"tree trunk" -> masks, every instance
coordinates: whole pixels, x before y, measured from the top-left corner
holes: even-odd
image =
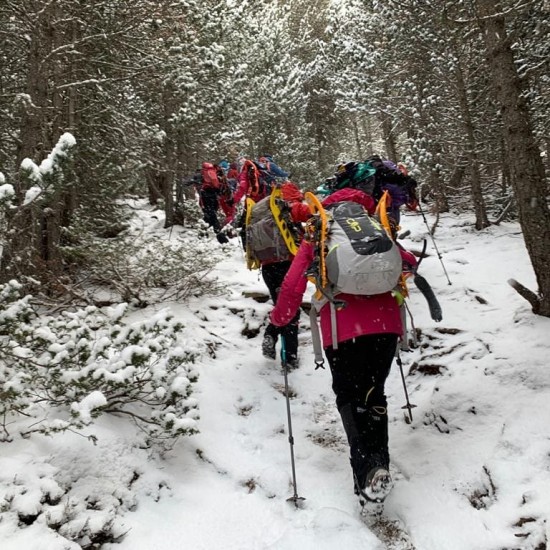
[[[381,111],[380,114],[382,125],[383,136],[387,158],[396,162],[397,162],[397,155],[394,132],[393,133],[392,120],[390,114],[385,111]]]
[[[502,2],[493,0],[477,0],[479,15],[479,23],[485,43],[496,98],[501,107],[501,112],[506,150],[509,160],[511,183],[515,193],[520,221],[527,250],[529,254],[538,283],[538,300],[530,300],[534,312],[550,318],[550,212],[547,202],[547,185],[545,179],[544,168],[533,132],[525,97],[522,93],[521,82],[518,75],[510,41],[507,36],[505,19],[502,13]]]
[[[361,142],[358,124],[358,120],[357,120],[359,115],[355,114],[352,118],[353,124],[354,137],[355,139],[357,151],[357,157],[358,159],[362,159],[363,157],[362,153]]]
[[[36,162],[42,159],[45,149],[43,138],[44,119],[48,101],[47,69],[42,62],[45,49],[43,22],[38,21],[33,29],[33,33],[30,38],[26,89],[30,102],[25,102],[21,118],[19,143],[16,160],[16,165],[18,168],[26,157]],[[18,202],[22,202],[24,195],[27,190],[19,177],[15,184],[15,189]]]
[[[162,199],[162,194],[160,190],[158,171],[154,168],[150,166],[145,168],[145,175],[147,184],[149,201],[149,205],[157,205],[159,200]]]
[[[371,123],[370,115],[366,113],[366,115],[362,117],[362,126],[366,144],[366,157],[370,157],[374,154],[373,145],[373,139]]]
[[[503,139],[501,145],[501,156],[500,160],[501,164],[501,192],[502,196],[506,196],[508,193],[508,189],[510,185],[510,163],[507,157],[506,146]]]
[[[185,226],[185,201],[183,181],[184,179],[184,163],[183,165],[184,148],[183,137],[181,129],[178,129],[176,136],[176,163],[175,186],[174,224]]]
[[[455,73],[458,96],[468,147],[466,152],[470,175],[471,193],[475,216],[475,228],[478,230],[488,227],[490,223],[488,219],[485,202],[483,195],[479,167],[479,161],[477,153],[477,145],[475,137],[475,129],[471,114],[463,71],[459,60]]]
[[[163,128],[165,133],[163,150],[164,156],[164,164],[161,175],[160,184],[160,190],[165,202],[165,222],[164,227],[167,228],[174,225],[174,180],[176,160],[175,158],[173,126],[170,120],[174,111],[173,104],[174,100],[173,87],[172,83],[167,83],[162,93],[164,113]]]

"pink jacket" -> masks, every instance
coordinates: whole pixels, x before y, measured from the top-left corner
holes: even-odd
[[[368,296],[362,296],[346,294],[339,294],[338,298],[347,301],[347,306],[337,312],[337,334],[338,342],[342,342],[362,335],[383,333],[402,334],[402,326],[399,306],[392,294],[388,292],[383,294]],[[296,313],[301,304],[308,282],[306,272],[314,258],[314,246],[309,242],[304,240],[301,245],[293,262],[284,280],[275,306],[270,315],[271,322],[277,326],[283,326],[289,323]],[[324,205],[343,200],[353,200],[360,203],[374,203],[371,197],[359,191],[351,189],[343,189],[332,194],[323,201]],[[320,311],[320,325],[324,348],[332,345],[330,314],[330,305],[326,304]],[[409,262],[408,252],[403,250]],[[353,195],[353,199],[347,198]],[[350,191],[354,193],[344,193]]]
[[[242,170],[238,176],[238,180],[237,187],[233,195],[233,200],[234,204],[230,213],[226,218],[226,223],[232,223],[234,219],[236,212],[236,207],[243,197],[247,196],[247,194],[249,187],[249,183],[246,171]],[[256,202],[265,197],[256,194],[250,194],[250,198]]]

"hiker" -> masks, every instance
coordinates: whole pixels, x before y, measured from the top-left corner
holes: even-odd
[[[233,214],[234,208],[233,192],[229,183],[229,181],[223,169],[219,168],[218,171],[218,176],[220,180],[220,186],[218,196],[218,201],[220,209],[224,215],[224,220],[223,225],[220,231],[217,235],[218,240],[223,243],[228,241],[222,236],[226,236],[231,238],[235,236],[235,234],[230,226],[228,221]]]
[[[364,161],[375,168],[376,172],[373,178],[374,188],[372,194],[376,201],[380,200],[384,192],[387,191],[388,197],[387,211],[398,226],[400,219],[400,208],[405,205],[410,210],[415,210],[418,206],[418,201],[416,191],[418,184],[416,180],[408,174],[406,166],[401,162],[397,164],[390,160],[384,159],[377,155],[373,155]]]
[[[237,162],[233,162],[229,165],[229,169],[227,173],[227,180],[232,193],[235,193],[237,187],[239,174],[239,167]]]
[[[256,162],[247,159],[241,158],[241,170],[238,177],[238,185],[234,195],[234,200],[235,204],[239,203],[243,197],[248,197],[257,202],[269,194],[272,185],[276,183],[277,178],[287,179],[289,174],[283,170],[275,163],[270,155],[265,155]],[[254,187],[253,174],[256,174],[259,181],[257,188]]]
[[[222,160],[218,162],[217,166],[222,170],[224,175],[227,175],[230,165],[229,161],[225,159],[222,159]]]
[[[293,255],[284,243],[273,246],[269,245],[269,255],[261,255],[259,260],[262,277],[269,291],[272,301],[276,304],[282,282],[292,263]],[[265,330],[262,345],[262,353],[266,358],[276,359],[276,345],[280,334],[285,340],[287,364],[290,369],[298,368],[299,364],[298,351],[298,328],[300,313],[299,309],[290,321],[283,327],[278,327],[269,322]],[[301,224],[311,217],[311,212],[308,206],[303,203],[303,194],[293,182],[286,182],[281,185],[281,197],[288,209],[287,215],[288,225],[292,225],[295,241],[301,241],[303,234]],[[248,246],[252,246],[254,240],[249,233]],[[276,225],[272,223],[269,226],[275,232],[279,231]],[[261,238],[265,243],[265,230]]]
[[[384,387],[396,350],[399,337],[402,333],[402,324],[399,305],[392,292],[372,295],[338,294],[337,298],[345,301],[345,307],[337,309],[326,303],[320,310],[320,323],[324,352],[329,363],[332,375],[332,387],[336,397],[336,405],[340,414],[350,447],[350,460],[353,473],[355,493],[368,500],[382,501],[390,491],[392,484],[389,468],[387,404]],[[306,234],[281,286],[277,301],[270,315],[271,322],[278,327],[283,327],[293,320],[301,304],[308,280],[306,275],[315,258],[315,245],[309,241]],[[322,202],[324,207],[343,201],[351,201],[360,204],[370,214],[374,214],[375,204],[373,197],[361,190],[367,177],[358,183],[344,182],[344,186],[328,195]],[[415,265],[416,258],[400,247],[401,257],[409,264]],[[337,342],[332,341],[331,308],[336,317]]]
[[[286,179],[289,177],[289,173],[288,173],[278,166],[274,161],[272,156],[267,154],[262,156],[258,160],[259,164],[271,175],[275,178],[281,178]]]
[[[276,183],[278,178],[284,179],[288,178],[288,174],[272,161],[272,156],[262,157],[265,161],[262,163],[253,161],[244,157],[240,156],[237,161],[241,168],[238,178],[237,188],[233,194],[233,207],[232,212],[226,219],[226,224],[231,225],[234,221],[239,203],[244,199],[250,199],[255,203],[270,195],[271,190]],[[245,201],[245,207],[242,212],[237,221],[236,227],[241,229],[241,237],[243,248],[246,249],[246,234],[244,229],[247,212],[247,206]]]
[[[228,242],[228,238],[222,230],[222,226],[218,218],[218,211],[222,204],[227,218],[233,211],[233,200],[229,188],[224,180],[223,170],[213,164],[207,162],[203,162],[201,168],[201,183],[199,195],[199,204],[203,212],[203,219],[214,230],[217,240],[223,244]]]
[[[344,181],[357,177],[364,171],[365,175],[361,184],[363,191],[372,196],[377,204],[382,200],[386,203],[384,207],[398,226],[400,219],[400,209],[404,205],[410,210],[415,210],[418,206],[416,191],[418,184],[416,180],[409,175],[406,166],[402,163],[396,164],[392,161],[383,159],[377,155],[373,155],[364,161],[351,161],[338,164],[335,174],[317,188],[317,193],[325,196],[336,188],[341,188]]]

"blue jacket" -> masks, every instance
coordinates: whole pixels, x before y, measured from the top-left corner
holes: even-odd
[[[285,171],[276,164],[273,160],[271,156],[266,155],[259,158],[259,163],[269,174],[275,178],[289,178],[289,173]]]

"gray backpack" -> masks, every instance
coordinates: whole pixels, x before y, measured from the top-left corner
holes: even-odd
[[[328,223],[326,254],[327,277],[331,285],[331,295],[341,292],[350,294],[369,295],[385,293],[392,290],[398,283],[402,270],[402,260],[397,246],[379,222],[365,211],[362,206],[354,202],[341,202],[327,208],[326,212]]]
[[[316,364],[321,365],[323,362],[319,331],[316,315],[324,305],[330,302],[332,339],[334,349],[338,348],[337,341],[336,310],[345,306],[345,302],[335,297],[340,293],[359,295],[373,295],[389,292],[397,286],[402,272],[402,260],[398,247],[378,221],[367,213],[361,205],[350,201],[332,204],[325,209],[327,221],[325,249],[325,262],[328,285],[321,289],[316,282],[320,294],[313,297],[310,317]],[[315,280],[319,281],[318,274],[313,273]],[[316,260],[315,267],[320,264]]]
[[[256,203],[252,208],[249,224],[246,227],[246,242],[251,254],[261,263],[268,262],[277,262],[289,260],[292,256],[284,239],[275,221],[270,205],[270,195]]]

